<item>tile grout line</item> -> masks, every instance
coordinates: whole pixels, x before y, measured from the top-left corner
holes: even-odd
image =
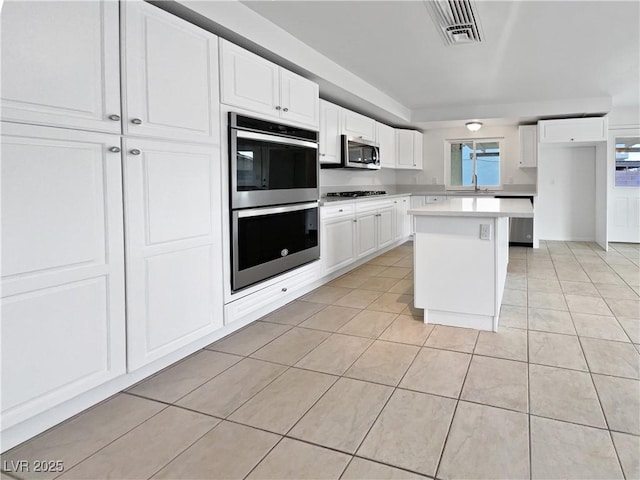
[[[434,477],[437,478],[439,473],[449,437],[451,433],[452,426],[455,419],[462,394],[463,389],[467,379],[470,368],[473,361],[474,354],[479,338],[479,332],[476,337],[467,368],[461,385],[460,390],[448,427],[446,436],[444,441],[442,447],[436,466]]]

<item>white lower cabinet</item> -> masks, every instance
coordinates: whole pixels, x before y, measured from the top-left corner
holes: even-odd
[[[220,152],[218,146],[204,146],[128,138],[124,142],[124,201],[127,256],[127,367],[132,371],[188,344],[223,326],[222,310],[221,265],[220,177],[219,172]]]
[[[357,244],[356,254],[357,258],[361,258],[389,245],[394,242],[394,208],[391,200],[385,200],[381,201],[363,202],[356,205],[356,215],[357,224],[356,246]]]
[[[399,240],[408,237],[411,233],[411,220],[408,212],[410,205],[410,196],[394,199],[395,223],[394,240]]]
[[[2,335],[1,340],[2,370],[1,381],[3,430],[29,419],[75,396],[88,391],[125,372],[125,318],[120,137],[115,135],[6,123],[2,124]]]
[[[355,207],[353,203],[348,205],[321,207],[322,234],[321,241],[321,256],[324,274],[328,274],[346,266],[355,260],[356,221],[355,216]]]
[[[357,247],[356,256],[359,258],[372,254],[377,250],[377,217],[378,213],[374,211],[363,213],[359,213],[356,218],[357,232]]]

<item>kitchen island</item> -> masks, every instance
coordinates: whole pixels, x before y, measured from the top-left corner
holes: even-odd
[[[493,331],[497,331],[501,303],[506,279],[509,254],[509,218],[533,218],[533,209],[530,201],[525,199],[465,198],[452,198],[436,204],[430,204],[409,210],[415,224],[414,249],[414,306],[424,309],[424,322]]]

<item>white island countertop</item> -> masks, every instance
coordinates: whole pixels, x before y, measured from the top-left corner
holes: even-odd
[[[428,204],[418,208],[413,208],[408,210],[408,214],[419,216],[475,217],[498,217],[533,218],[533,207],[529,199],[481,198],[462,197],[464,198],[451,198],[438,203]]]

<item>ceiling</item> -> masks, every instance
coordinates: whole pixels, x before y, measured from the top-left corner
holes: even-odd
[[[610,98],[613,106],[635,106],[640,104],[640,1],[475,1],[484,39],[483,43],[446,46],[423,1],[388,1],[241,1],[245,5],[320,53],[411,109],[413,121],[425,125],[443,118],[443,112],[456,111],[459,117],[472,117],[471,113],[490,110],[506,112],[517,111],[504,106],[541,105],[560,101]]]

